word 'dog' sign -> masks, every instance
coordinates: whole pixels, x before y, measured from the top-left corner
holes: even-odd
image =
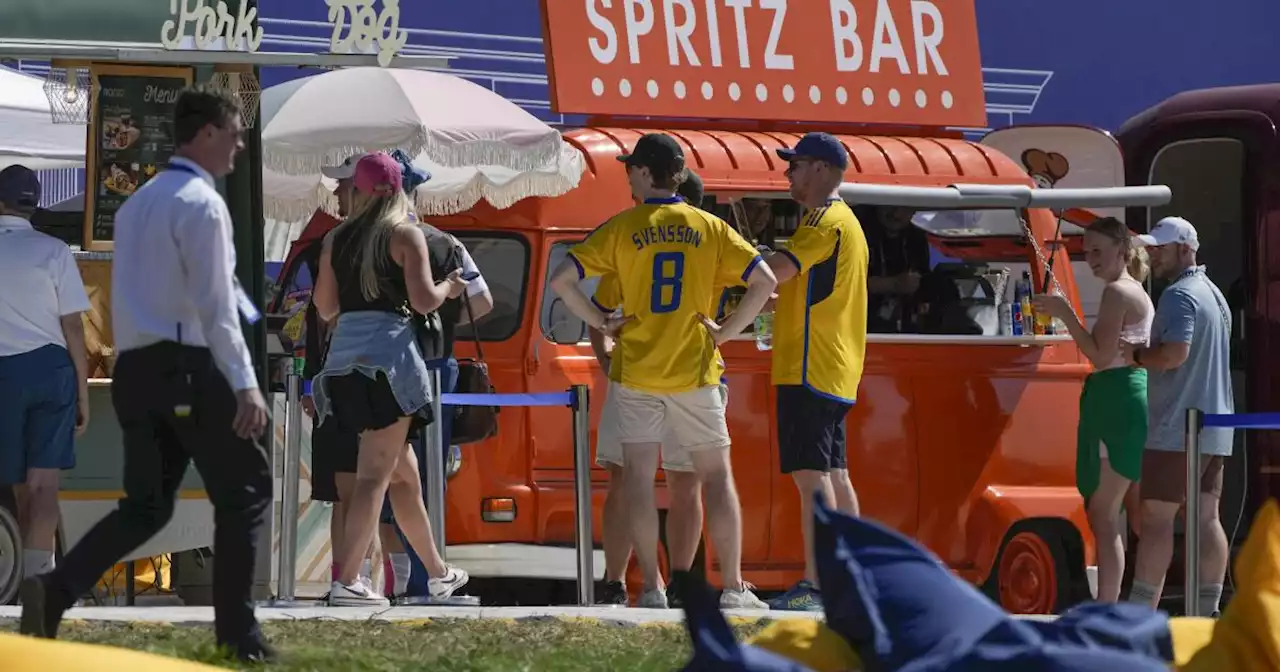
[[[979,127],[987,125],[973,0],[542,0],[547,54],[556,110],[563,113],[844,122]]]

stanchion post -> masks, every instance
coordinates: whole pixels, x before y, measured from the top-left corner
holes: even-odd
[[[424,430],[424,454],[425,462],[427,511],[434,542],[441,557],[446,558],[445,507],[444,484],[445,477],[444,468],[443,426],[442,421],[441,374],[439,369],[432,367],[429,371],[431,390],[431,401],[432,421]]]
[[[583,384],[570,387],[570,399],[573,423],[575,504],[576,523],[575,528],[575,548],[577,556],[577,593],[579,606],[591,606],[594,602],[594,586],[592,512],[589,431],[589,388]]]
[[[1200,433],[1203,423],[1203,412],[1195,408],[1187,409],[1185,433],[1186,465],[1186,498],[1184,522],[1184,591],[1185,613],[1188,617],[1199,616],[1200,563],[1199,522],[1199,501],[1198,497],[1201,487],[1200,452]]]
[[[295,357],[286,380],[286,401],[284,435],[285,445],[283,471],[280,543],[278,563],[278,599],[285,602],[294,600],[295,594],[297,539],[302,428],[301,385],[304,359]]]

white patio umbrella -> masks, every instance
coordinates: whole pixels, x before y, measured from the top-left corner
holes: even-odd
[[[441,216],[466,211],[482,199],[500,210],[528,197],[552,197],[564,194],[576,187],[585,168],[585,160],[577,149],[561,140],[558,132],[553,130],[558,151],[551,159],[530,169],[515,169],[499,165],[471,165],[463,167],[447,167],[432,159],[426,150],[416,155],[414,165],[430,173],[432,177],[412,194],[418,213],[425,216]],[[271,162],[264,161],[263,181],[264,193],[264,216],[280,222],[296,222],[307,219],[318,207],[335,214],[334,181],[322,177],[318,167],[309,174],[287,174],[273,168]],[[263,139],[275,136],[277,125],[300,92],[309,89],[313,80],[328,76],[320,75],[287,82],[267,89],[262,94]],[[354,129],[365,123],[379,124],[380,110],[375,106],[367,106],[364,114],[373,121],[356,120]],[[326,156],[334,157],[321,165],[336,165],[355,152],[346,153],[321,150]],[[468,132],[437,124],[435,131],[444,137]],[[456,87],[456,78],[449,77],[444,80],[431,80],[451,90]],[[354,134],[359,130],[343,130],[334,128],[339,137]],[[412,156],[411,147],[393,146],[378,149],[402,149]],[[515,106],[501,98],[499,108],[504,110]],[[538,124],[542,123],[517,107],[517,111]],[[492,98],[484,104],[494,104]],[[363,68],[376,72],[377,68]]]
[[[21,164],[35,170],[84,167],[86,135],[84,125],[54,124],[51,119],[50,106],[43,89],[43,80],[0,66],[0,169],[13,164]]]
[[[521,171],[538,170],[558,160],[564,144],[558,131],[494,92],[460,77],[427,71],[366,67],[335,70],[286,85],[287,96],[278,105],[263,132],[264,166],[287,175],[317,175],[322,165],[335,165],[354,153],[399,149],[411,156],[425,155],[431,162],[444,167],[495,166]],[[267,111],[264,91],[264,118]]]

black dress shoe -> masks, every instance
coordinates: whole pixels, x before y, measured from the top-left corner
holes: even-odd
[[[223,645],[237,662],[248,663],[257,663],[261,664],[274,662],[277,658],[276,651],[259,636],[250,638],[239,644],[227,643]]]
[[[19,594],[22,605],[20,625],[20,633],[36,637],[52,639],[56,638],[62,616],[66,608],[67,600],[60,596],[60,592],[51,585],[47,575],[40,575],[26,579],[20,586]]]

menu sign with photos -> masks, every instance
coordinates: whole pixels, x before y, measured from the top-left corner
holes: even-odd
[[[111,66],[95,66],[92,73],[98,86],[91,118],[85,211],[86,215],[85,248],[90,249],[110,249],[114,235],[115,215],[126,200],[144,183],[163,169],[175,150],[173,127],[174,109],[179,93],[193,81],[190,68]]]

